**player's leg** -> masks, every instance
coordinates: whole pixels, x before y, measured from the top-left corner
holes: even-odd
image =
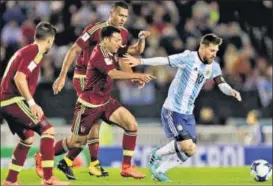
[[[20,141],[15,148],[12,155],[12,161],[11,161],[7,177],[4,182],[3,185],[14,185],[19,184],[18,180],[18,176],[23,167],[29,151],[33,143],[34,139],[34,132],[31,130],[20,127],[23,126],[17,123],[11,118],[7,116],[5,117],[4,115],[4,117],[7,121],[9,126],[10,126],[11,131],[16,132],[20,139]]]
[[[153,161],[153,157],[162,157],[168,155],[170,155],[167,160],[162,163],[157,169],[152,168],[153,174],[161,181],[166,180],[164,173],[168,170],[181,164],[187,160],[187,159],[195,154],[196,149],[195,140],[196,142],[195,120],[193,115],[184,115],[174,112],[168,110],[163,108],[162,111],[162,122],[166,133],[168,137],[174,137],[174,140],[173,140],[161,148],[156,151],[152,156],[151,161]]]
[[[87,139],[86,135],[82,136],[76,134],[72,134],[70,137],[63,139],[63,143],[67,144],[65,145],[69,153],[70,151],[74,152],[73,151],[75,148],[78,153],[79,148],[81,151],[86,144]],[[72,169],[74,157],[72,158],[68,156],[68,153],[66,156],[57,163],[57,168],[63,172],[66,175],[67,179],[74,180],[76,180],[76,178]],[[56,144],[55,147],[56,149]]]
[[[91,128],[93,122],[94,124],[95,122],[101,114],[101,110],[100,109],[96,109],[88,108],[78,103],[77,102],[76,109],[73,120],[72,128],[72,132],[73,132],[72,136],[68,138],[63,140],[62,144],[66,144],[61,146],[66,146],[67,150],[71,150],[75,148],[84,148],[82,147],[86,145],[87,140],[87,136]],[[58,162],[57,167],[65,174],[68,179],[76,179],[72,170],[73,161],[67,156],[66,157]]]
[[[87,137],[87,141],[90,158],[89,170],[89,174],[92,175],[94,175],[98,177],[108,176],[109,174],[101,165],[99,160],[98,159],[99,140],[99,134],[100,126],[102,122],[102,120],[99,120],[94,123]]]
[[[53,146],[54,142],[54,134],[55,136],[54,130],[51,124],[50,125],[44,116],[43,116],[40,122],[32,115],[31,111],[27,105],[24,101],[20,101],[15,104],[8,106],[4,108],[5,112],[9,114],[12,118],[12,120],[20,126],[20,128],[29,129],[30,129],[38,133],[41,137],[40,147],[42,156],[42,164],[44,175],[42,182],[46,184],[69,184],[65,182],[60,182],[58,179],[53,176],[54,154],[54,150]],[[23,137],[24,131],[21,133],[17,131],[15,131],[22,139]]]
[[[124,129],[123,140],[122,139],[123,154],[123,158],[121,175],[125,177],[143,178],[146,176],[145,175],[135,169],[131,166],[131,161],[134,151],[136,145],[137,131],[138,126],[135,117],[125,108],[120,105],[116,100],[112,99],[111,99],[109,104],[106,109],[105,116],[108,121],[114,123]]]

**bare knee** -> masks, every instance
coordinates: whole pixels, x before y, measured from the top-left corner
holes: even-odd
[[[22,143],[26,145],[32,145],[34,142],[34,136],[28,138],[20,141],[22,142]]]
[[[182,141],[178,144],[180,144],[180,148],[189,156],[191,157],[192,156],[196,153],[196,144],[192,142],[194,141],[190,140],[184,140],[186,141]]]
[[[70,149],[73,148],[80,148],[84,146],[85,144],[86,146],[87,141],[87,137],[85,136],[78,136],[76,137],[71,137],[67,139],[68,148]]]
[[[51,127],[49,128],[42,133],[44,134],[48,134],[54,136],[55,136],[55,131],[53,127]]]

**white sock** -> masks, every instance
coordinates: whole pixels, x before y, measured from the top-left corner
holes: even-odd
[[[175,154],[171,154],[165,161],[163,161],[157,169],[156,171],[159,172],[165,173],[167,171],[182,164],[184,162],[189,158],[180,148],[177,147],[179,147],[178,144],[175,144],[178,146],[174,147],[176,148],[175,152]],[[178,153],[176,150],[179,150]]]
[[[156,151],[156,155],[162,157],[166,155],[168,155],[172,154],[176,152],[175,149],[175,145],[176,141],[174,140],[173,140],[167,144]]]

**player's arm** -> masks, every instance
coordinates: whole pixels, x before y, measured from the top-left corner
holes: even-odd
[[[174,54],[166,57],[162,57],[144,58],[138,59],[128,54],[124,55],[124,62],[129,64],[132,67],[140,65],[146,65],[155,66],[164,65],[168,65],[171,67],[180,67],[186,64],[190,61],[189,58],[190,51],[187,50],[183,52],[178,54]]]
[[[222,75],[220,75],[213,78],[213,79],[218,86],[222,93],[224,93],[226,95],[235,97],[238,101],[241,101],[242,99],[240,93],[236,90],[231,87],[224,79]]]
[[[134,44],[128,47],[128,51],[127,52],[131,55],[138,55],[142,54],[145,48],[145,42],[146,36],[147,38],[150,34],[150,32],[148,31],[141,31],[140,33],[139,31],[138,40],[135,44]]]
[[[61,71],[58,78],[55,81],[53,85],[53,89],[55,95],[56,94],[64,87],[67,74],[70,67],[75,60],[76,58],[82,51],[81,47],[76,43],[74,43],[68,51],[65,57],[63,62]]]
[[[30,92],[30,90],[28,84],[27,77],[32,73],[33,69],[37,67],[36,63],[32,60],[24,59],[19,66],[17,71],[14,77],[14,81],[20,93],[26,100],[30,108],[32,113],[36,118],[40,120],[44,114],[42,108],[36,104],[36,103]]]
[[[125,61],[123,62],[129,64],[130,67],[134,67],[140,65],[147,65],[156,66],[163,65],[167,65],[169,64],[169,60],[168,57],[159,57],[147,58],[143,58],[139,59],[132,56],[128,54],[125,54],[124,57],[125,58],[121,60]]]
[[[129,79],[138,79],[147,83],[153,79],[155,79],[155,77],[149,74],[143,73],[137,73],[125,72],[115,69],[109,70],[107,74],[113,79],[124,79],[122,80]]]

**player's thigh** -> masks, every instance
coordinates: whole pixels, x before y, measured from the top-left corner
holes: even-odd
[[[87,137],[87,139],[98,139],[99,137],[99,132],[102,121],[100,118],[99,120],[97,120],[93,123],[91,128]]]
[[[125,130],[130,131],[136,131],[137,129],[137,123],[135,117],[124,107],[115,100],[114,99],[107,108],[106,111],[106,118],[108,121],[117,125]]]
[[[196,137],[196,127],[194,117],[187,115],[182,114],[169,110],[165,108],[162,108],[161,117],[162,124],[166,135],[169,138],[177,138],[177,137],[181,140],[191,140],[195,141]]]
[[[71,130],[74,135],[83,136],[87,136],[94,122],[100,118],[103,113],[102,109],[100,107],[96,108],[90,108],[83,105],[77,102],[74,113],[72,126]]]
[[[17,133],[19,137],[19,135],[23,136],[24,135],[19,132],[25,129],[29,129],[34,131],[38,133],[40,135],[45,131],[53,127],[52,126],[43,115],[42,119],[40,121],[35,118],[31,112],[31,111],[27,105],[24,101],[20,101],[20,102],[10,105],[7,106],[2,108],[4,117],[9,121],[9,126],[13,134]],[[30,132],[26,133],[29,134]]]

